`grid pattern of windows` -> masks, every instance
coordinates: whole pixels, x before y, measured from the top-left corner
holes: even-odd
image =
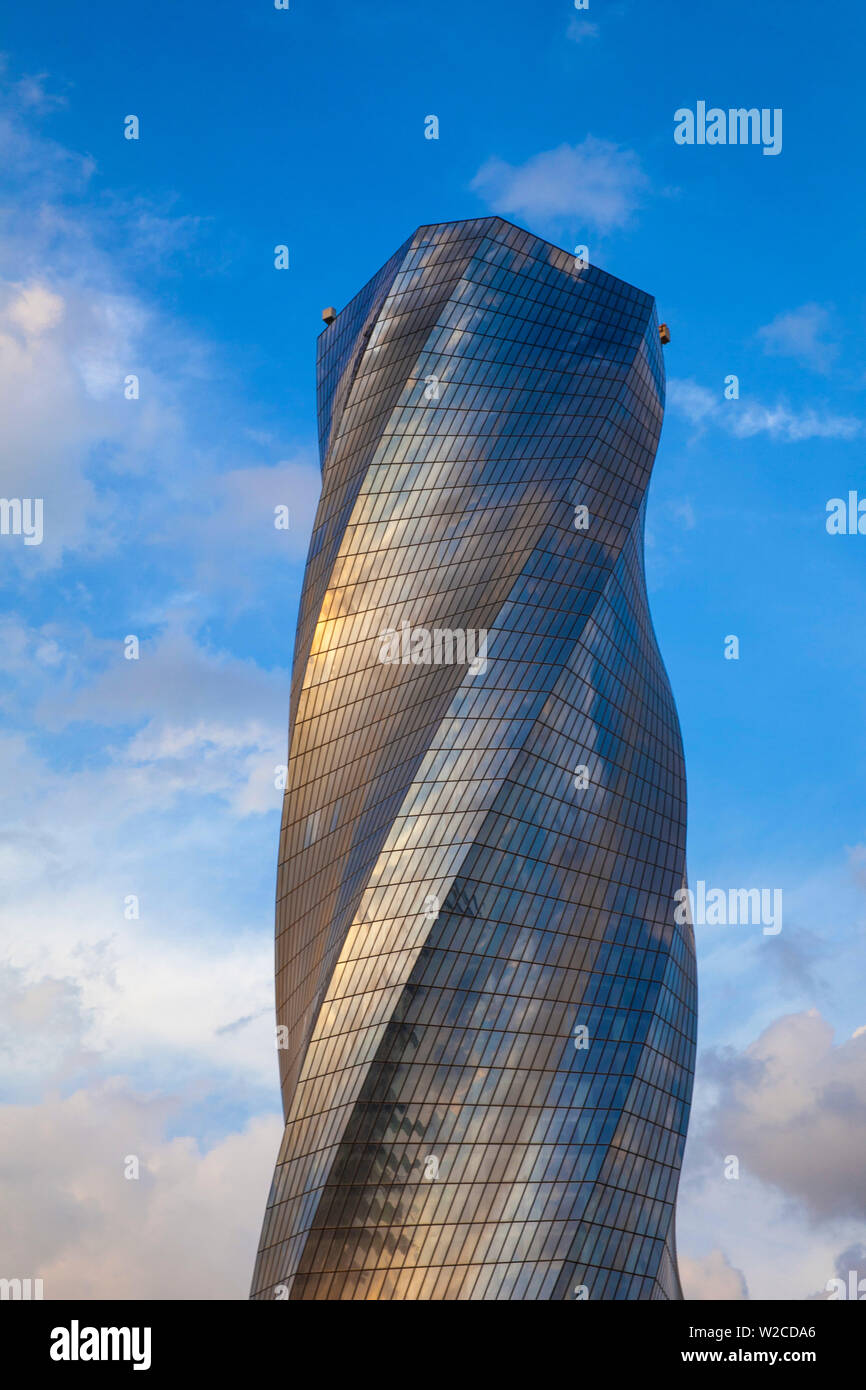
[[[692,927],[674,923],[674,894],[685,882],[685,786],[679,723],[647,609],[642,550],[645,496],[661,426],[665,380],[653,299],[497,217],[420,228],[320,336],[318,365],[322,492],[310,547],[297,630],[290,714],[289,774],[280,839],[276,935],[277,1016],[289,1039],[279,1056],[286,1124],[262,1231],[252,1297],[304,1299],[678,1299],[673,1211],[691,1094],[697,1015]],[[450,635],[444,660],[417,633]]]

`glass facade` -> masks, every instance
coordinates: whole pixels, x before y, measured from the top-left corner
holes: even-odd
[[[308,558],[296,638],[290,717],[289,775],[281,832],[277,894],[276,984],[285,1129],[264,1221],[251,1296],[303,1300],[539,1300],[679,1298],[673,1210],[690,1106],[696,1023],[693,929],[674,921],[674,893],[685,884],[685,781],[678,719],[648,613],[642,555],[645,496],[663,418],[664,370],[653,298],[497,217],[420,228],[319,337],[318,364],[322,491]]]

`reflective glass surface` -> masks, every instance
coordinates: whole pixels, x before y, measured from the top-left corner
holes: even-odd
[[[318,372],[323,488],[308,557],[297,632],[291,700],[289,774],[280,840],[276,934],[277,1017],[289,1042],[279,1053],[286,1125],[267,1208],[253,1283],[253,1298],[538,1300],[679,1298],[673,1211],[691,1096],[697,1010],[692,927],[674,921],[674,894],[685,882],[685,783],[678,719],[648,613],[642,555],[645,498],[663,415],[664,372],[653,298],[499,218],[421,227],[319,337]],[[450,633],[446,647],[398,638],[399,659],[383,659],[383,633]],[[454,635],[486,635],[483,660],[470,663]]]

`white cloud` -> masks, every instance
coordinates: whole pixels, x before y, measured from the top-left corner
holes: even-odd
[[[102,803],[118,801],[111,814],[119,814],[126,799],[137,813],[171,809],[181,794],[221,798],[234,815],[245,815],[278,808],[281,794],[274,787],[275,768],[286,761],[288,674],[285,670],[266,671],[254,662],[205,647],[177,624],[151,639],[142,637],[139,660],[125,660],[121,640],[111,643],[82,639],[83,652],[73,644],[49,649],[34,636],[29,643],[33,661],[49,667],[45,690],[35,712],[41,727],[56,733],[83,721],[129,732],[103,749],[106,760],[97,774],[88,769],[71,775],[55,799],[72,814],[76,799],[88,794],[88,779],[99,779]]]
[[[48,74],[44,73],[27,74],[12,82],[9,89],[12,104],[23,111],[42,113],[52,111],[65,106],[67,101],[63,96],[50,90]],[[0,55],[0,73],[5,77],[8,70],[8,61],[5,55]]]
[[[725,1271],[726,1264],[746,1285],[741,1296],[755,1300],[802,1300],[814,1296],[835,1275],[839,1251],[862,1237],[862,1222],[858,1218],[818,1225],[808,1220],[801,1208],[784,1195],[760,1181],[742,1164],[739,1179],[725,1178],[725,1159],[732,1150],[716,1146],[699,1168],[694,1161],[700,1143],[697,1120],[693,1116],[677,1205],[677,1236],[679,1269],[686,1299],[738,1296],[732,1276]],[[698,1086],[707,1085],[699,1070]]]
[[[44,1278],[46,1297],[245,1297],[281,1125],[267,1110],[279,1099],[273,1025],[273,877],[281,799],[273,770],[285,761],[289,650],[283,644],[264,665],[224,649],[230,638],[198,639],[203,610],[218,606],[224,634],[240,606],[261,600],[265,567],[270,579],[305,549],[319,486],[319,472],[305,452],[264,436],[239,399],[235,413],[219,355],[136,288],[129,269],[164,261],[199,237],[199,222],[138,200],[126,208],[106,191],[96,217],[82,201],[93,163],[33,134],[21,117],[53,105],[41,78],[19,84],[0,112],[5,202],[15,201],[16,221],[0,217],[0,459],[6,495],[45,498],[45,543],[27,549],[4,537],[2,557],[22,573],[55,566],[48,619],[29,623],[7,610],[0,620],[0,898],[9,958],[0,972],[0,1078],[7,1101],[0,1114],[4,1275]],[[141,661],[124,661],[121,642],[128,631],[142,636]],[[121,1163],[128,1152],[141,1155],[142,1179],[125,1183]],[[86,586],[68,562],[79,556],[101,561]],[[293,514],[290,533],[275,531],[272,507],[285,501]],[[139,376],[140,400],[124,399],[124,377]],[[138,917],[123,913],[131,894],[139,899]],[[220,397],[219,421],[211,420],[216,380]],[[155,570],[145,548],[161,546]]]
[[[680,1255],[678,1262],[681,1281],[685,1300],[743,1300],[748,1298],[746,1282],[742,1272],[731,1265],[723,1251],[715,1249],[705,1256],[696,1258]]]
[[[572,16],[567,31],[567,37],[577,44],[598,37],[600,30],[599,25],[582,17]]]
[[[672,378],[667,382],[667,403],[672,410],[700,429],[711,424],[740,439],[763,434],[784,442],[798,442],[813,438],[852,440],[862,432],[862,422],[856,418],[810,408],[797,411],[783,404],[772,406],[741,400],[724,400],[721,390],[715,392],[693,380]]]
[[[536,155],[517,167],[497,158],[489,158],[474,177],[471,186],[498,213],[563,228],[569,232],[586,225],[602,232],[625,225],[639,205],[649,183],[634,152],[622,149],[613,143],[590,136],[576,146],[565,145]]]
[[[866,1037],[858,1028],[850,1039],[834,1046],[832,1028],[814,1008],[804,1013],[787,1015],[773,1022],[742,1054],[721,1053],[714,1071],[721,1093],[708,1127],[720,1146],[737,1155],[753,1175],[801,1204],[815,1221],[866,1216],[866,1178],[861,1157],[866,1150]]]
[[[803,365],[824,373],[828,372],[838,355],[838,346],[825,338],[831,327],[831,316],[828,309],[816,303],[808,303],[792,311],[778,316],[769,324],[758,330],[758,338],[762,340],[765,352],[771,355],[791,357]]]
[[[3,1276],[43,1279],[45,1299],[245,1299],[248,1295],[259,1229],[282,1126],[276,1116],[259,1117],[202,1153],[192,1137],[165,1137],[174,1102],[138,1094],[121,1078],[111,1078],[95,1089],[47,1099],[36,1106],[4,1106],[0,1128],[0,1165],[4,1171]],[[127,1156],[139,1158],[138,1180],[124,1178]]]
[[[3,558],[30,575],[57,565],[71,551],[101,557],[120,549],[134,531],[144,545],[170,545],[194,567],[200,558],[203,582],[226,580],[225,556],[216,561],[215,544],[226,537],[254,541],[251,508],[268,472],[281,483],[294,483],[298,498],[293,533],[282,533],[282,550],[266,529],[261,533],[263,552],[294,559],[307,541],[312,490],[318,491],[318,469],[296,449],[286,462],[260,468],[261,445],[247,459],[257,420],[245,419],[237,426],[238,447],[213,429],[211,400],[218,388],[224,413],[231,409],[227,366],[211,343],[191,333],[138,290],[130,272],[146,263],[164,269],[177,251],[194,247],[201,220],[140,198],[126,204],[105,194],[97,222],[79,197],[89,178],[88,162],[32,132],[29,124],[41,78],[28,96],[13,89],[0,109],[0,143],[4,177],[16,209],[16,220],[0,219],[0,458],[4,496],[44,499],[44,539],[41,545],[25,546],[21,537],[2,538]],[[173,517],[184,512],[191,521],[181,550]],[[234,532],[217,528],[219,507],[232,510]],[[138,377],[138,399],[127,399],[126,382]],[[199,518],[213,515],[210,526],[197,525]],[[104,248],[110,239],[118,250],[111,256]]]
[[[44,500],[44,542],[27,548],[16,536],[3,538],[4,556],[30,569],[55,565],[70,549],[103,555],[121,543],[130,501],[122,502],[117,490],[104,486],[97,490],[91,479],[95,459],[119,481],[126,475],[147,477],[147,498],[154,508],[166,489],[185,475],[191,488],[203,469],[201,455],[190,445],[184,407],[185,373],[170,361],[172,352],[181,352],[180,342],[168,332],[156,354],[150,340],[165,330],[157,317],[129,293],[42,276],[22,281],[3,279],[3,265],[11,251],[0,238],[0,412],[4,421],[0,450],[5,496],[40,497]],[[140,399],[126,400],[123,383],[130,373],[139,376]]]
[[[29,287],[23,287],[8,303],[7,314],[10,323],[20,328],[27,340],[39,337],[47,330],[55,327],[60,321],[63,315],[65,306],[62,297],[52,293],[43,286],[37,284]]]
[[[217,1123],[205,1144],[183,1127],[184,1112],[210,1100],[233,1096],[259,1077],[240,1063],[250,1035],[258,1031],[255,1015],[246,1027],[236,1027],[238,1001],[249,1003],[253,958],[239,941],[232,962],[194,960],[192,952],[140,943],[130,952],[72,950],[69,957],[80,978],[34,977],[36,970],[0,967],[0,1070],[6,1102],[0,1111],[0,1168],[2,1172],[3,1277],[42,1278],[45,1298],[177,1299],[246,1297],[270,1178],[283,1123],[275,1112],[235,1120],[236,1129]],[[167,1043],[175,1053],[185,1043],[199,1066],[191,1075],[178,1068],[172,1088],[164,1062],[162,1087],[136,1085],[117,1071],[142,1053],[159,1063]],[[271,1050],[262,1036],[254,1039],[257,1054],[269,1058],[269,1090],[276,1092],[272,1025],[267,1025]],[[73,940],[78,939],[75,903],[61,923]],[[139,1159],[138,1180],[123,1177],[129,1155]],[[99,1062],[108,1062],[109,1075],[98,1075]],[[47,954],[43,948],[37,967],[44,969]]]
[[[70,676],[61,689],[53,679],[36,713],[41,726],[56,731],[82,719],[112,727],[147,720],[153,728],[181,725],[189,729],[200,726],[202,719],[235,723],[235,727],[272,723],[275,733],[284,721],[287,707],[288,678],[286,671],[268,672],[251,660],[231,655],[196,640],[180,621],[173,621],[152,637],[141,637],[139,660],[126,660],[121,633],[115,642],[96,641],[86,634],[70,633],[65,654]],[[39,648],[38,639],[30,637],[34,658]]]
[[[248,1036],[259,1031],[256,1014],[238,1020],[238,1002],[249,1003],[253,955],[238,941],[232,961],[194,959],[193,953],[140,940],[134,950],[70,950],[69,962],[80,978],[36,977],[51,953],[42,948],[33,969],[0,967],[0,1057],[5,1103],[0,1111],[0,1168],[2,1172],[3,1277],[42,1278],[45,1298],[241,1299],[247,1296],[259,1229],[282,1125],[276,1113],[255,1115],[228,1134],[223,1124],[204,1145],[178,1123],[185,1110],[220,1094],[237,1095]],[[199,1072],[176,1071],[176,1085],[142,1089],[117,1071],[141,1054],[159,1062],[166,1044],[175,1052],[186,1044]],[[255,1053],[269,1059],[269,1082],[277,1076],[271,1023],[269,1051],[264,1037],[255,1037]],[[62,925],[72,941],[80,940],[74,901],[64,913]],[[139,1160],[139,1179],[124,1177],[130,1155]],[[98,1075],[99,1061],[110,1063],[109,1075]],[[246,1067],[246,1088],[256,1071]]]
[[[243,596],[246,578],[252,571],[253,585],[257,577],[254,564],[304,560],[321,491],[320,467],[308,452],[300,451],[271,465],[231,469],[199,484],[188,508],[165,511],[154,530],[152,539],[177,551],[187,549],[195,556],[195,582],[212,595],[228,588]],[[278,529],[275,524],[275,508],[288,507],[289,529]],[[245,557],[242,569],[226,565],[226,554]]]
[[[63,734],[64,774],[19,731],[0,734],[0,879],[0,909],[10,924],[7,955],[37,997],[77,998],[82,1014],[80,1045],[103,1067],[107,1057],[153,1073],[244,1076],[246,1084],[269,1088],[274,1080],[271,877],[281,793],[274,785],[274,769],[286,759],[287,675],[196,644],[184,630],[170,629],[144,648],[140,662],[125,662],[119,645],[70,634],[53,643],[44,632],[7,619],[0,631],[17,691],[6,698],[7,719],[19,715],[18,699],[35,711],[42,734]],[[245,922],[231,903],[223,907],[219,885],[234,864],[250,886],[240,897],[248,902],[264,865],[269,883],[262,909]],[[127,921],[123,911],[129,894],[140,898],[139,917]],[[251,1025],[223,1037],[218,1030],[246,1015]],[[250,816],[262,827],[248,843],[242,828]],[[99,733],[79,734],[77,720],[95,721]]]

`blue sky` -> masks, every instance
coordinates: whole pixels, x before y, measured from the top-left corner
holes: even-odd
[[[343,304],[419,223],[498,212],[653,293],[668,325],[668,408],[649,501],[647,569],[653,616],[681,715],[689,776],[689,874],[714,886],[782,888],[785,925],[777,937],[753,927],[698,927],[701,1024],[698,1084],[677,1229],[690,1296],[804,1298],[819,1292],[840,1264],[866,1272],[862,1235],[866,1053],[861,989],[866,878],[864,686],[866,537],[826,534],[827,500],[866,488],[860,87],[863,19],[860,6],[735,0],[724,8],[669,3],[439,3],[225,3],[75,8],[52,0],[5,16],[0,114],[0,382],[2,495],[45,498],[43,545],[5,535],[0,683],[0,902],[4,924],[3,1156],[31,1162],[7,1196],[19,1275],[44,1275],[47,1294],[244,1297],[279,1128],[272,1036],[272,902],[280,800],[272,770],[285,759],[288,671],[306,545],[316,499],[314,352],[323,306]],[[673,112],[697,104],[782,108],[783,150],[676,145]],[[140,1183],[121,1177],[126,1154],[141,1154]],[[274,531],[273,507],[290,505],[291,530]],[[739,1155],[741,1179],[723,1180],[722,1157]],[[125,635],[140,637],[140,661],[123,660]],[[140,400],[123,399],[126,374],[140,376]],[[289,245],[291,269],[274,270],[275,245]],[[140,140],[122,138],[127,114],[139,115]],[[723,659],[728,634],[740,637],[740,660]],[[427,115],[439,117],[439,140],[423,138]],[[141,899],[138,920],[123,917],[129,894]],[[739,400],[723,397],[728,375],[739,377]]]

